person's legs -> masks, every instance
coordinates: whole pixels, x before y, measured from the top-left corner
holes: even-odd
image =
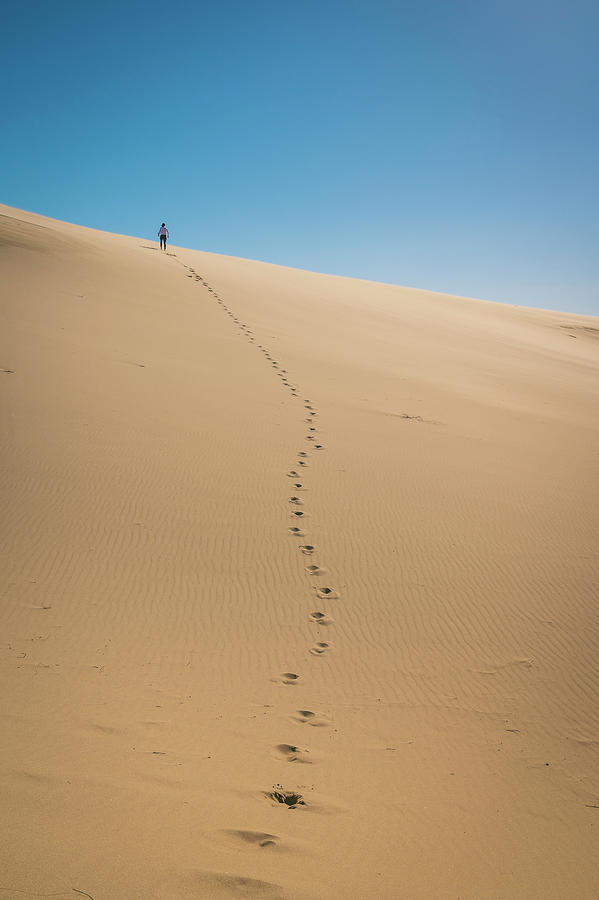
[[[166,249],[166,236],[161,234],[160,239],[160,249]]]

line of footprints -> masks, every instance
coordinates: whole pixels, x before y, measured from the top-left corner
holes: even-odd
[[[205,279],[191,267],[183,264],[188,271],[187,277],[193,279],[205,288],[237,326],[240,334],[245,335],[251,343],[255,344],[281,380],[282,385],[289,391],[292,397],[299,399],[298,388],[290,379],[287,372],[264,345],[257,344],[253,332],[230,308]],[[291,525],[288,530],[290,535],[302,541],[306,536],[303,526],[307,515],[302,496],[306,489],[302,479],[310,463],[309,452],[303,449],[298,452],[295,467],[286,474],[292,481],[294,495],[289,497]],[[288,790],[278,783],[269,791],[264,792],[264,796],[291,809],[295,809],[308,805],[299,791]],[[309,399],[304,399],[304,407],[308,434],[304,438],[316,452],[325,448],[317,436],[316,420],[318,412]],[[290,744],[281,744],[276,748],[278,756],[290,762],[311,763],[310,751]],[[300,710],[291,718],[295,724],[306,724],[313,727],[326,727],[331,724],[328,716],[309,710]],[[307,557],[305,569],[308,576],[319,577],[326,573],[316,562],[310,562],[316,552],[315,545],[301,542],[298,546],[299,551]],[[318,628],[316,637],[320,638],[320,629],[333,624],[334,620],[329,614],[321,610],[315,610],[310,615],[310,621]],[[318,584],[314,589],[317,598],[324,601],[338,598],[338,593],[331,587]],[[309,650],[314,657],[321,657],[331,649],[331,644],[318,638]],[[284,685],[293,685],[298,683],[300,676],[293,672],[285,672],[272,680]],[[276,843],[277,837],[270,835],[271,840],[259,846]],[[254,833],[246,833],[246,841]]]

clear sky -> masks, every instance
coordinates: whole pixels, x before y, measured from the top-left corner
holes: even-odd
[[[8,204],[93,227],[150,238],[165,220],[176,244],[298,267],[519,304],[599,314],[598,63],[599,4],[592,0],[163,0],[21,0],[5,6],[2,17],[2,118],[0,199]]]

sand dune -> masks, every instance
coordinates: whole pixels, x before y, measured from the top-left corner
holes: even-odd
[[[177,900],[181,898],[596,898],[599,894],[599,726],[597,478],[599,319],[520,308],[301,271],[169,246],[167,255],[145,240],[107,234],[0,207],[2,452],[2,763],[3,785],[0,898],[92,896],[93,900]]]

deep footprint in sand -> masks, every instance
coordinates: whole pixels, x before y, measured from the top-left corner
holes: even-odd
[[[318,565],[314,564],[315,565],[309,565],[305,567],[306,572],[310,575],[317,576],[324,574],[326,570],[322,569]]]
[[[298,536],[296,537],[304,536],[304,533],[301,528],[300,528],[296,526],[293,526],[288,529],[289,533],[293,536]]]
[[[315,611],[310,614],[310,619],[313,624],[327,626],[334,623],[334,619],[323,612],[319,611]]]
[[[264,793],[266,797],[277,802],[285,806],[289,809],[295,809],[299,806],[305,806],[306,802],[303,798],[302,794],[294,790],[286,790],[280,785],[278,784],[273,786],[273,790]]]
[[[276,747],[277,755],[280,757],[289,762],[294,762],[308,764],[312,763],[309,750],[300,748],[294,745],[288,744],[280,744]]]
[[[298,548],[302,551],[301,552],[308,555],[312,554],[315,550],[315,545],[306,544],[302,545]]]
[[[316,589],[317,596],[322,599],[338,599],[339,595],[332,587],[326,586],[321,588]]]
[[[312,711],[313,710],[298,710],[296,714],[291,717],[293,721],[300,724],[308,724],[314,727],[328,727],[332,724],[330,718],[324,714]]]
[[[322,655],[326,653],[330,648],[330,644],[326,642],[316,642],[309,652],[313,655]]]
[[[287,685],[293,685],[297,683],[300,677],[298,674],[290,672],[286,672],[281,674],[278,678],[272,679]]]

